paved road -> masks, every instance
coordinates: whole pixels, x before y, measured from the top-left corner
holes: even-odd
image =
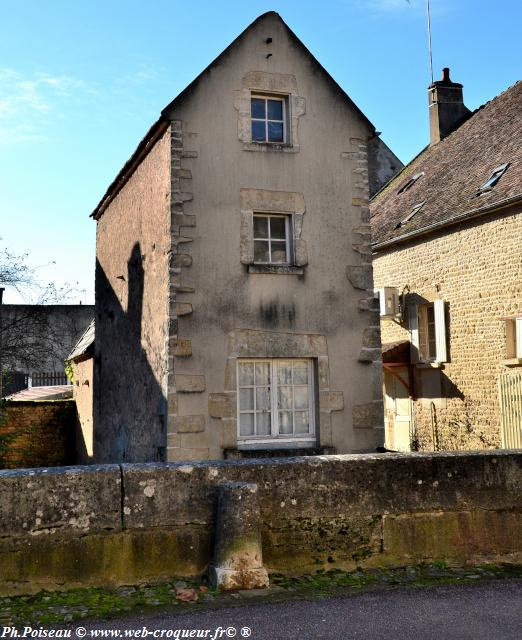
[[[249,637],[253,640],[373,640],[384,639],[413,640],[522,640],[522,580],[487,584],[433,587],[420,589],[402,588],[386,591],[372,592],[350,597],[310,601],[295,601],[272,604],[245,604],[240,607],[171,615],[123,619],[95,625],[96,628],[128,629],[171,630],[170,638],[177,638],[171,631],[176,629],[195,630],[211,629],[206,636],[191,636],[212,638]],[[220,626],[224,630],[220,636],[215,633]],[[87,638],[93,637],[89,632],[94,626],[88,628]],[[179,638],[191,637],[179,634]],[[148,634],[149,640],[155,636]]]

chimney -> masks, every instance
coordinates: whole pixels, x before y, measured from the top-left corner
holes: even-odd
[[[449,68],[443,68],[442,73],[442,79],[433,83],[428,89],[430,128],[430,146],[437,143],[461,125],[471,112],[465,106],[463,102],[463,85],[451,81]]]

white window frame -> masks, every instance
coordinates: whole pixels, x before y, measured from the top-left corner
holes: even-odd
[[[509,359],[522,359],[522,316],[506,319],[506,357]]]
[[[261,218],[285,218],[285,242],[286,260],[283,262],[276,262],[272,261],[272,249],[271,226],[268,221],[268,238],[260,238],[255,236],[255,231],[253,231],[253,244],[254,242],[253,253],[254,257],[253,264],[261,265],[288,266],[293,264],[293,243],[291,243],[293,226],[292,214],[286,213],[273,212],[253,211],[253,229],[255,228],[254,221],[256,217]],[[255,241],[268,242],[269,258],[268,262],[259,261],[255,260]],[[274,241],[281,243],[282,239],[274,239]]]
[[[253,143],[260,144],[265,144],[278,145],[287,144],[288,137],[287,133],[287,98],[284,96],[271,95],[251,94],[250,105],[252,105],[252,99],[265,100],[265,118],[255,118],[251,116],[251,129],[250,134]],[[275,122],[283,124],[283,141],[272,141],[268,139],[268,122]],[[274,120],[268,118],[268,100],[278,101],[282,103],[282,120]],[[265,122],[265,140],[254,140],[252,129],[252,122]]]
[[[237,360],[237,430],[238,444],[258,445],[275,444],[281,445],[290,444],[299,446],[312,445],[316,443],[315,395],[315,385],[313,359],[305,358],[242,358]],[[284,362],[306,362],[308,367],[308,405],[310,433],[306,434],[279,434],[279,422],[277,365]],[[240,417],[242,413],[252,413],[252,411],[242,411],[240,407],[240,388],[256,388],[256,385],[240,385],[240,378],[239,371],[240,365],[250,363],[268,363],[270,367],[270,393],[271,435],[259,435],[243,436],[240,432]],[[256,395],[254,390],[254,417],[255,415],[255,401]],[[292,407],[292,414],[297,411]]]
[[[447,362],[446,326],[445,315],[445,301],[438,299],[432,302],[420,304],[413,304],[409,305],[409,322],[411,349],[411,362],[415,364],[420,363],[430,364]],[[428,309],[433,307],[433,323],[428,323]],[[435,347],[430,349],[430,342]],[[426,337],[422,341],[422,335]],[[430,331],[432,335],[430,339]]]

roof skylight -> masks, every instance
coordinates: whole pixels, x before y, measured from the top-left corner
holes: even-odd
[[[482,184],[479,189],[479,194],[485,192],[489,191],[492,187],[496,185],[509,166],[509,163],[506,163],[495,168],[491,174],[487,181]]]
[[[399,229],[400,228],[411,220],[414,216],[424,205],[426,201],[417,204],[413,207],[411,211],[403,220],[396,224],[395,229]]]
[[[397,192],[397,196],[398,195],[406,191],[413,186],[418,179],[424,175],[424,172],[420,172],[413,175],[401,186]]]

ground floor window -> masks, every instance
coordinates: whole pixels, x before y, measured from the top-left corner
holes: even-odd
[[[238,363],[238,438],[240,442],[251,443],[265,443],[269,441],[303,443],[315,441],[313,368],[311,359],[240,359]]]

